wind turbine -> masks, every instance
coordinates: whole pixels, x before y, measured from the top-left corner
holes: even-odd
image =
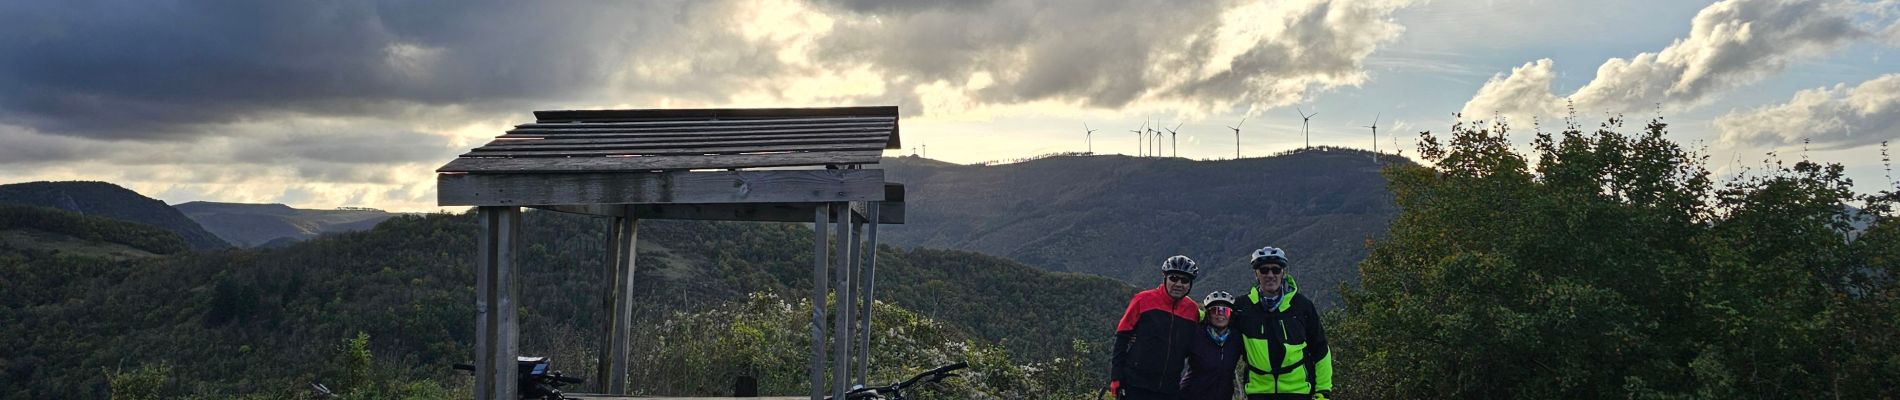
[[[1296,107],[1296,112],[1299,112],[1303,119],[1303,134],[1305,137],[1305,147],[1310,149],[1310,134],[1309,127],[1310,118],[1317,115],[1317,113],[1309,114],[1304,113],[1303,110]]]
[[[1382,113],[1375,114],[1375,118],[1371,125],[1365,127],[1371,128],[1373,136],[1373,156],[1376,164],[1378,158],[1377,141],[1377,137],[1376,133],[1377,127],[1377,121],[1382,117]]]
[[[1143,153],[1144,156],[1152,156],[1153,138],[1154,129],[1149,126],[1153,124],[1152,120],[1148,120],[1144,122],[1143,129],[1142,143]]]
[[[1244,125],[1244,121],[1247,119],[1244,116],[1238,125],[1228,127],[1233,130],[1236,140],[1236,155],[1235,159],[1238,160],[1240,157],[1240,130],[1239,126]]]
[[[1161,147],[1160,134],[1163,132],[1160,125],[1156,124],[1153,128],[1150,128],[1151,135],[1150,138],[1150,147],[1149,156],[1159,157],[1159,148]]]
[[[1129,131],[1138,135],[1137,143],[1138,145],[1138,149],[1137,156],[1141,155],[1140,149],[1144,146],[1145,140],[1144,134],[1146,127],[1146,121],[1140,130],[1131,130]]]
[[[1171,145],[1173,148],[1173,157],[1178,157],[1178,133],[1176,130],[1184,124],[1184,122],[1177,124],[1176,128],[1168,129],[1167,130],[1170,134]]]
[[[1092,155],[1092,133],[1098,130],[1093,129],[1089,129],[1088,125],[1084,122],[1085,128],[1085,141],[1088,146],[1088,152]]]

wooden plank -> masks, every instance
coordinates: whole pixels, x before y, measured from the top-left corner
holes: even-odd
[[[800,203],[838,201],[872,201],[884,199],[884,171],[875,169],[841,169],[829,170],[676,171],[640,174],[590,173],[554,174],[438,174],[438,204],[442,206],[522,206],[575,204],[676,203]]]
[[[859,151],[882,150],[881,141],[862,142],[842,144],[800,144],[741,146],[715,146],[684,148],[660,148],[597,150],[564,150],[542,151],[525,150],[507,151],[487,151],[479,148],[462,155],[463,157],[583,157],[625,155],[696,155],[799,152],[834,151]]]
[[[619,121],[605,120],[571,121],[540,121],[515,125],[515,129],[559,129],[581,127],[616,128],[691,127],[738,127],[768,125],[835,124],[877,123],[888,124],[898,120],[897,117],[883,116],[855,116],[851,117],[771,118],[717,119],[631,119]]]
[[[515,258],[521,211],[515,207],[479,207],[478,211],[482,233],[478,238],[476,297],[477,331],[475,347],[476,387],[476,398],[486,400],[511,400],[518,397],[516,358],[518,354],[518,338],[517,309],[513,299],[515,292]]]
[[[707,220],[763,222],[810,222],[812,208],[819,207],[821,203],[721,203],[717,204],[631,204],[635,216],[645,220]],[[546,205],[529,207],[549,211],[610,217],[624,215],[622,205],[594,204],[590,205]],[[884,212],[876,214],[880,224],[903,224],[902,216]],[[885,211],[902,204],[886,201],[881,208]],[[853,209],[859,223],[866,221],[862,210]]]
[[[861,117],[866,116],[896,117],[899,113],[898,106],[862,106],[858,107],[777,108],[670,109],[579,110],[550,110],[533,112],[539,122],[573,121],[646,120],[676,120],[680,119],[697,120],[702,119],[711,120],[781,118]]]
[[[886,132],[895,125],[893,121],[880,121],[815,123],[795,124],[719,125],[648,126],[634,127],[616,127],[618,124],[594,124],[578,123],[556,124],[528,124],[508,131],[509,134],[530,134],[534,135],[551,134],[617,133],[659,135],[739,133],[754,134],[790,133],[806,131],[843,130],[860,130]]]
[[[640,157],[533,158],[457,158],[436,171],[445,173],[552,173],[597,172],[745,168],[858,164],[869,164],[880,162],[882,150],[872,151],[852,151],[719,155],[683,155]]]
[[[877,106],[873,107],[807,108],[741,109],[607,110],[560,110],[535,112],[539,123],[555,123],[588,121],[598,123],[631,123],[703,120],[716,121],[800,118],[855,117],[886,117],[895,120],[899,115],[899,108],[895,106]],[[902,149],[901,127],[894,127],[885,149]]]
[[[811,400],[821,399],[826,391],[824,381],[824,346],[826,341],[825,316],[827,288],[828,246],[827,228],[836,208],[828,206],[815,208],[814,229],[814,259],[812,286],[811,309],[810,352],[808,374]]]
[[[640,152],[652,150],[704,153],[717,149],[719,151],[752,152],[796,151],[818,145],[832,145],[859,144],[851,148],[880,149],[886,140],[883,136],[868,137],[858,136],[854,137],[787,138],[752,138],[736,140],[716,141],[703,140],[683,142],[615,141],[603,143],[590,143],[568,144],[556,143],[542,144],[543,140],[498,140],[472,150],[464,155],[485,156],[495,153],[518,152],[618,151],[622,150]],[[741,151],[727,150],[726,149],[757,147]]]
[[[839,131],[835,132],[799,133],[763,135],[746,134],[740,135],[698,134],[684,134],[676,136],[635,136],[612,134],[547,136],[525,135],[519,136],[503,135],[487,145],[586,144],[613,143],[671,143],[700,141],[709,142],[722,142],[758,140],[817,138],[885,138],[888,132],[864,131]]]

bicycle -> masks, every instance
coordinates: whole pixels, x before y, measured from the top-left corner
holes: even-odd
[[[525,400],[570,400],[559,389],[563,385],[584,383],[584,379],[564,376],[560,371],[551,369],[551,363],[547,357],[517,357],[518,370],[517,375],[519,398]],[[470,364],[458,364],[453,365],[454,369],[474,372],[476,368]]]
[[[916,375],[908,379],[885,386],[863,387],[855,388],[845,393],[844,400],[906,400],[905,391],[915,385],[921,383],[937,383],[947,378],[962,376],[951,372],[961,369],[968,368],[967,362],[959,362],[953,364],[942,366]],[[833,396],[826,396],[825,400],[833,400]]]

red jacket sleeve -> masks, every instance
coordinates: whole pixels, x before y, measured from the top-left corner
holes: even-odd
[[[1116,331],[1119,333],[1132,331],[1141,314],[1140,305],[1143,293],[1139,292],[1132,297],[1119,322]]]

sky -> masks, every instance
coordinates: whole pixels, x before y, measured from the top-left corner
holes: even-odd
[[[1527,147],[1530,121],[1560,121],[1572,106],[1585,127],[1622,114],[1635,127],[1659,115],[1670,124],[1670,137],[1705,155],[1717,177],[1731,177],[1768,159],[1841,162],[1861,193],[1892,189],[1879,144],[1900,137],[1900,0],[1553,1],[1533,0],[1315,0],[1281,1],[1017,0],[934,1],[900,0],[557,2],[483,1],[269,1],[78,0],[0,3],[0,183],[48,180],[106,180],[171,203],[202,201],[282,203],[301,208],[372,207],[395,211],[435,211],[434,169],[546,109],[898,105],[906,149],[887,152],[969,164],[1062,152],[1136,154],[1141,126],[1179,127],[1162,154],[1199,159],[1264,156],[1310,144],[1412,152],[1418,131],[1446,132],[1455,121],[1503,120],[1519,128],[1512,137]],[[1303,136],[1300,113],[1314,114]]]

